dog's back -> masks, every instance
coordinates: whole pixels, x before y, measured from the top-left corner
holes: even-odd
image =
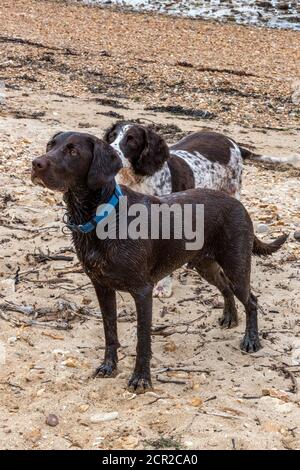
[[[171,236],[169,240],[160,239],[152,241],[156,260],[155,265],[159,265],[161,269],[164,263],[164,274],[168,274],[187,262],[194,264],[207,257],[221,261],[222,253],[227,252],[231,245],[240,245],[246,237],[244,253],[251,256],[254,240],[253,224],[244,206],[236,199],[220,191],[205,189],[192,189],[186,191],[175,193],[157,198],[152,198],[151,205],[162,204],[174,209],[174,215],[170,219],[170,230]],[[176,239],[174,235],[179,227],[173,227],[178,221],[179,213],[175,211],[176,207],[181,208],[183,230],[181,239]],[[200,241],[204,242],[199,248]]]
[[[198,132],[194,132],[186,136],[174,144],[170,146],[170,151],[171,155],[179,150],[186,151],[191,153],[197,151],[211,162],[215,162],[226,166],[230,160],[231,149],[233,148],[233,141],[222,134],[211,131],[200,131]]]

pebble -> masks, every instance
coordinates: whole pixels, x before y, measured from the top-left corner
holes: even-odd
[[[79,404],[78,410],[82,413],[86,412],[89,408],[89,405],[87,404],[81,404],[80,406]]]
[[[119,413],[117,412],[101,412],[95,414],[90,417],[90,422],[94,424],[98,424],[96,423],[111,421],[116,419],[119,417]]]
[[[266,224],[260,223],[262,224],[258,224],[256,228],[256,232],[259,233],[267,233],[269,230],[269,228],[267,224]]]
[[[58,349],[54,349],[52,352],[52,354],[59,355],[65,355],[70,354],[70,351],[68,350]]]
[[[52,427],[54,427],[58,425],[59,423],[58,417],[54,414],[49,414],[46,419],[46,424]]]
[[[300,231],[295,231],[294,236],[295,239],[299,241],[300,241]]]
[[[69,358],[67,359],[61,363],[63,365],[70,368],[78,368],[79,366],[79,365],[78,361],[74,358]]]
[[[192,441],[185,441],[184,444],[186,447],[191,448],[195,445],[194,444]]]
[[[13,336],[8,338],[8,342],[9,344],[13,344],[19,340],[17,339],[21,339],[20,338],[16,336]]]

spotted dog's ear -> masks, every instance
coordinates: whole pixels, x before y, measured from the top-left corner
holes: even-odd
[[[103,137],[103,140],[108,143],[112,143],[114,141],[113,136],[114,131],[115,131],[118,126],[123,126],[121,125],[125,124],[125,121],[117,121],[116,123],[111,126],[107,129],[106,130]]]
[[[149,128],[143,128],[144,131],[145,141],[144,149],[135,165],[140,174],[147,176],[153,175],[156,171],[160,169],[170,156],[169,149],[163,137],[158,134]]]
[[[93,156],[92,163],[91,163],[87,179],[87,184],[90,189],[94,191],[101,188],[113,180],[115,176],[121,168],[122,164],[121,160],[109,144],[98,139],[95,139],[94,143]]]
[[[112,134],[115,130],[118,124],[116,123],[106,129],[104,134],[103,137],[104,142],[111,143],[111,136]]]

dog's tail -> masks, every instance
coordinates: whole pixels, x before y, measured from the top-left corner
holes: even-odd
[[[261,256],[266,256],[270,255],[275,252],[278,251],[288,238],[288,234],[284,234],[276,239],[272,242],[270,243],[266,243],[260,240],[255,236],[254,235],[254,240],[252,252],[254,255]]]
[[[242,158],[245,160],[251,160],[272,164],[291,165],[297,168],[300,168],[300,156],[295,155],[293,156],[284,156],[280,157],[278,156],[264,155],[260,155],[246,148],[241,144],[239,144],[239,148],[241,153]]]

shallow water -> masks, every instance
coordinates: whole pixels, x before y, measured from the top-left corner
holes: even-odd
[[[251,0],[247,1],[235,0],[173,0],[166,0],[162,1],[156,0],[84,0],[85,3],[104,5],[117,5],[141,11],[153,11],[195,18],[214,19],[221,21],[231,21],[244,24],[293,29],[300,30],[300,0],[291,1],[279,0]]]

